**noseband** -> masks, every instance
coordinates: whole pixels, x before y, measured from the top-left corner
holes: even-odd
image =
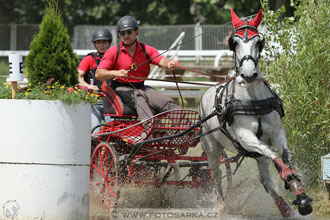
[[[258,64],[259,59],[260,58],[256,59],[251,55],[245,55],[239,62],[239,67],[241,67],[244,61],[247,60],[252,60],[254,63],[256,67]]]

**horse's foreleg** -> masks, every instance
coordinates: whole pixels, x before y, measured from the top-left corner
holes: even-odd
[[[290,186],[289,182],[293,180],[299,180],[297,176],[294,168],[289,167],[279,159],[274,151],[267,145],[256,137],[253,132],[247,129],[241,129],[237,129],[236,135],[243,147],[247,150],[251,152],[256,152],[263,155],[268,158],[272,159],[275,165],[275,166],[279,173],[282,180],[286,182]],[[291,188],[297,196],[298,195],[306,192],[302,184],[294,183],[295,188]],[[287,140],[281,142],[279,138],[273,140],[273,145],[282,144],[281,153],[284,151],[282,150],[288,147],[285,144]],[[297,182],[301,181],[294,181]]]
[[[276,205],[284,217],[289,217],[293,215],[293,211],[291,208],[285,201],[281,196],[279,196],[274,187],[273,182],[271,178],[271,176],[269,172],[269,164],[270,160],[268,158],[264,157],[260,157],[256,159],[259,171],[260,176],[259,176],[261,184],[263,185],[266,192],[271,195],[274,200]]]
[[[250,152],[256,152],[264,156],[273,160],[277,157],[275,152],[266,144],[262,141],[257,138],[255,134],[251,130],[242,128],[235,128],[237,132],[236,133],[236,137],[237,139],[241,144],[244,149]]]
[[[280,176],[283,181],[286,181],[289,176],[297,176],[294,167],[293,155],[291,151],[288,149],[286,137],[284,131],[284,130],[281,126],[281,129],[272,137],[271,142],[273,146],[277,148],[280,152],[282,157],[282,161],[278,158],[273,159],[276,168],[279,173]],[[295,192],[295,194],[297,194],[304,193],[304,189],[299,189],[303,192]]]
[[[282,126],[281,128],[276,135],[274,135],[271,141],[273,146],[277,148],[279,151],[281,155],[283,162],[292,169],[294,168],[294,162],[293,153],[288,149],[286,136],[284,130]]]
[[[285,183],[285,188],[290,190],[296,195],[296,199],[293,204],[298,206],[299,213],[302,215],[309,215],[312,211],[312,207],[311,205],[312,199],[306,195],[306,191],[304,186],[301,180],[296,173],[294,166],[293,155],[288,148],[286,139],[283,127],[273,139],[272,142],[274,146],[280,150],[283,162],[278,158],[274,159],[273,161],[278,172],[281,178]]]

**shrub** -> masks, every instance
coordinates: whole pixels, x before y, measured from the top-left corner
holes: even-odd
[[[77,74],[77,67],[79,62],[79,58],[73,51],[68,33],[61,17],[61,14],[58,8],[56,0],[48,0],[48,6],[43,17],[39,33],[34,38],[30,45],[30,51],[25,61],[26,68],[28,73],[27,77],[31,86],[34,87],[38,85],[38,83],[44,83],[52,77],[62,85],[72,86],[78,83]]]
[[[282,20],[279,19],[279,14],[285,11],[284,7],[276,12],[269,10],[268,4],[268,0],[263,0],[263,7],[265,11],[265,19],[268,31],[272,35],[266,36],[267,40],[272,40],[280,44],[282,48],[281,52],[276,47],[266,47],[267,52],[274,58],[273,62],[265,64],[265,71],[273,83],[277,83],[280,87],[279,92],[281,97],[284,101],[284,105],[286,112],[286,116],[283,120],[290,149],[294,152],[297,165],[305,176],[307,183],[315,185],[320,182],[320,157],[330,152],[330,131],[329,127],[330,113],[330,103],[329,94],[330,82],[329,78],[330,60],[330,42],[329,13],[330,13],[328,0],[295,0],[291,1],[291,6],[295,7],[295,13],[293,17],[288,17]]]

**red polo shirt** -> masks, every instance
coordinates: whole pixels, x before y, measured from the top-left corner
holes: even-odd
[[[136,70],[128,72],[128,76],[143,77],[148,77],[150,70],[150,64],[158,65],[163,56],[159,56],[153,59],[149,62],[147,62],[147,58],[139,42],[137,40],[137,47],[135,52],[133,56],[130,55],[125,47],[121,41],[120,44],[120,51],[118,59],[116,64],[115,64],[117,53],[117,46],[114,46],[107,50],[98,66],[99,69],[115,70],[119,70],[123,69],[128,70],[132,69],[132,65],[133,61],[136,66],[137,66],[146,61],[145,65],[139,66]],[[146,52],[151,59],[160,53],[154,48],[145,44],[145,48]],[[120,78],[116,78],[116,81],[124,83],[129,81],[134,83],[137,82],[142,82],[143,80],[130,79]]]
[[[78,69],[81,70],[86,73],[87,72],[94,69],[96,65],[95,61],[92,55],[89,55],[87,56],[81,60],[80,65],[79,63]],[[101,58],[97,56],[96,59],[100,59]]]

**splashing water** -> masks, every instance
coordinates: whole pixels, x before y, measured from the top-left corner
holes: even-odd
[[[275,205],[273,199],[265,192],[263,187],[259,182],[259,178],[255,160],[251,159],[245,159],[235,175],[233,177],[233,188],[223,203],[219,204],[217,201],[217,196],[212,192],[206,192],[201,188],[192,188],[186,187],[181,189],[174,186],[164,186],[160,188],[156,188],[152,186],[140,186],[128,185],[120,187],[120,196],[117,208],[111,213],[105,213],[99,210],[93,210],[93,215],[89,220],[127,219],[169,220],[167,219],[183,220],[192,219],[196,220],[200,219],[249,220],[270,220],[287,219],[282,217]],[[280,194],[285,196],[283,183],[277,176],[276,171],[271,169],[275,186]],[[303,217],[299,215],[295,210],[296,215],[288,219],[299,220],[320,220],[322,219],[311,215]],[[232,170],[236,167],[233,163]],[[199,149],[196,149],[199,155],[200,155]]]

